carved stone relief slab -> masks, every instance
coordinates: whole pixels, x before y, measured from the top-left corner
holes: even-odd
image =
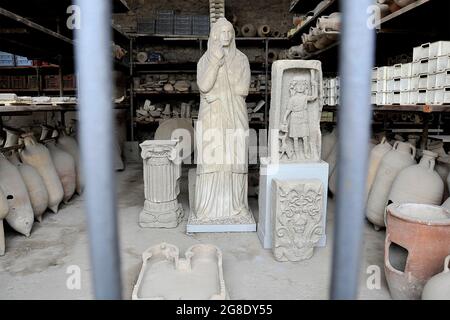
[[[290,163],[295,162],[316,162],[321,160],[321,140],[320,121],[323,104],[322,73],[321,62],[314,60],[278,60],[272,64],[272,93],[270,113],[269,154],[272,162]]]
[[[145,199],[144,207],[139,216],[139,223],[141,227],[149,227],[172,228],[177,227],[183,215],[182,205],[178,203],[177,197],[180,193],[179,180],[181,176],[181,167],[179,159],[177,157],[177,147],[178,141],[174,140],[149,140],[140,144],[142,150],[141,155],[143,159]]]
[[[274,256],[277,261],[298,261],[310,259],[314,252],[314,247],[320,240],[325,232],[322,221],[324,215],[322,203],[323,203],[324,190],[322,182],[316,179],[306,180],[297,180],[283,181],[275,179],[272,182],[272,192],[273,240],[273,252]]]

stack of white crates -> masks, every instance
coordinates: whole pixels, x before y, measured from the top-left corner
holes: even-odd
[[[324,78],[323,83],[323,95],[324,99],[323,104],[326,105],[331,106],[335,106],[339,105],[339,99],[340,81],[339,77],[334,77],[336,78]]]
[[[450,41],[439,41],[437,42],[424,44],[413,49],[413,62],[391,66],[378,67],[373,69],[372,78],[372,104],[381,105],[411,105],[424,104],[437,105],[450,104]]]

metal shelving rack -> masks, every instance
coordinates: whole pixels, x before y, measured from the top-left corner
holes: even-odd
[[[400,112],[423,113],[423,137],[426,141],[428,137],[429,125],[428,121],[430,113],[435,113],[450,114],[450,105],[373,105],[371,109],[375,112]],[[419,9],[424,8],[426,4],[430,4],[433,0],[418,0],[384,17],[374,26],[377,30],[378,36],[385,33],[383,28],[388,22],[391,23],[401,19],[407,18],[410,13],[418,13]],[[289,39],[294,43],[298,42],[302,34],[308,31],[313,22],[322,14],[325,14],[337,9],[339,0],[330,0],[322,9],[294,33]],[[316,59],[328,61],[327,59],[336,59],[340,42],[338,41],[331,44],[325,48],[312,53],[302,59]],[[295,0],[291,2],[290,12],[298,12],[298,10],[305,12],[313,9],[320,1],[315,1]],[[337,112],[340,108],[337,106],[324,106],[324,111]],[[396,30],[388,29],[387,33],[395,34]],[[401,35],[406,33],[403,29],[397,33]],[[377,36],[377,42],[384,40]]]
[[[286,46],[289,42],[288,38],[265,37],[236,37],[237,46],[258,47],[262,49],[264,56],[264,62],[252,62],[250,63],[253,74],[264,74],[266,83],[265,91],[261,92],[251,92],[248,96],[255,96],[260,95],[266,102],[264,109],[265,118],[262,125],[268,128],[268,114],[270,99],[270,93],[268,89],[268,83],[270,71],[269,69],[271,64],[269,61],[268,54],[272,44]],[[183,43],[198,47],[200,54],[204,53],[208,36],[189,36],[167,35],[160,35],[136,33],[128,33],[130,40],[130,52],[133,53],[136,47],[138,42],[149,43],[157,43],[169,46]],[[152,63],[139,63],[134,61],[130,63],[130,78],[139,73],[176,73],[180,72],[187,73],[195,73],[196,69],[197,61],[172,62]],[[134,102],[140,95],[157,96],[185,97],[191,95],[197,96],[200,93],[194,92],[181,93],[149,92],[134,89],[131,83],[130,88],[130,97],[131,101],[130,106],[130,112],[134,116]],[[131,121],[131,125],[133,129],[131,133],[131,140],[134,140],[134,120],[132,116]],[[252,124],[261,125],[261,121],[256,121]]]
[[[38,89],[1,89],[0,93],[20,93],[41,95],[43,93],[58,94],[62,96],[67,92],[75,95],[76,89],[64,88],[62,76],[64,72],[73,72],[74,68],[73,62],[74,58],[73,49],[74,43],[72,30],[62,27],[67,17],[67,8],[72,4],[72,0],[62,0],[58,1],[44,0],[37,2],[0,0],[0,50],[35,59],[43,60],[53,64],[48,66],[34,66],[0,67],[0,71],[19,72],[35,72],[39,79],[44,71],[59,74],[60,78],[60,89],[42,89],[40,85]],[[71,111],[77,111],[76,105],[71,104],[57,105],[0,105],[0,127],[2,116],[19,116],[28,115],[34,112],[59,112],[63,122],[65,113]],[[112,0],[113,13],[122,13],[130,10],[125,0]],[[114,40],[122,44],[128,44],[129,38],[112,25]],[[115,60],[114,69],[129,70],[129,64]],[[114,106],[114,109],[130,109],[126,103]],[[28,16],[36,17],[31,20]],[[16,30],[11,33],[7,30]],[[54,24],[49,26],[49,21]]]

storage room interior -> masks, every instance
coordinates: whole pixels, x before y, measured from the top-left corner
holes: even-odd
[[[449,1],[432,0],[268,0],[254,1],[216,0],[0,1],[0,299],[68,299],[283,300],[352,299],[387,300],[450,299],[450,50]]]

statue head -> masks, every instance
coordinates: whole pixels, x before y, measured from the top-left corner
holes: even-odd
[[[293,79],[290,84],[290,92],[291,96],[295,95],[297,93],[306,94],[309,92],[310,86],[310,82],[301,78],[297,78],[297,77]]]
[[[234,47],[235,36],[235,32],[233,26],[227,19],[223,18],[219,18],[212,26],[209,39],[208,44],[212,41],[220,43],[221,46],[226,47]]]

